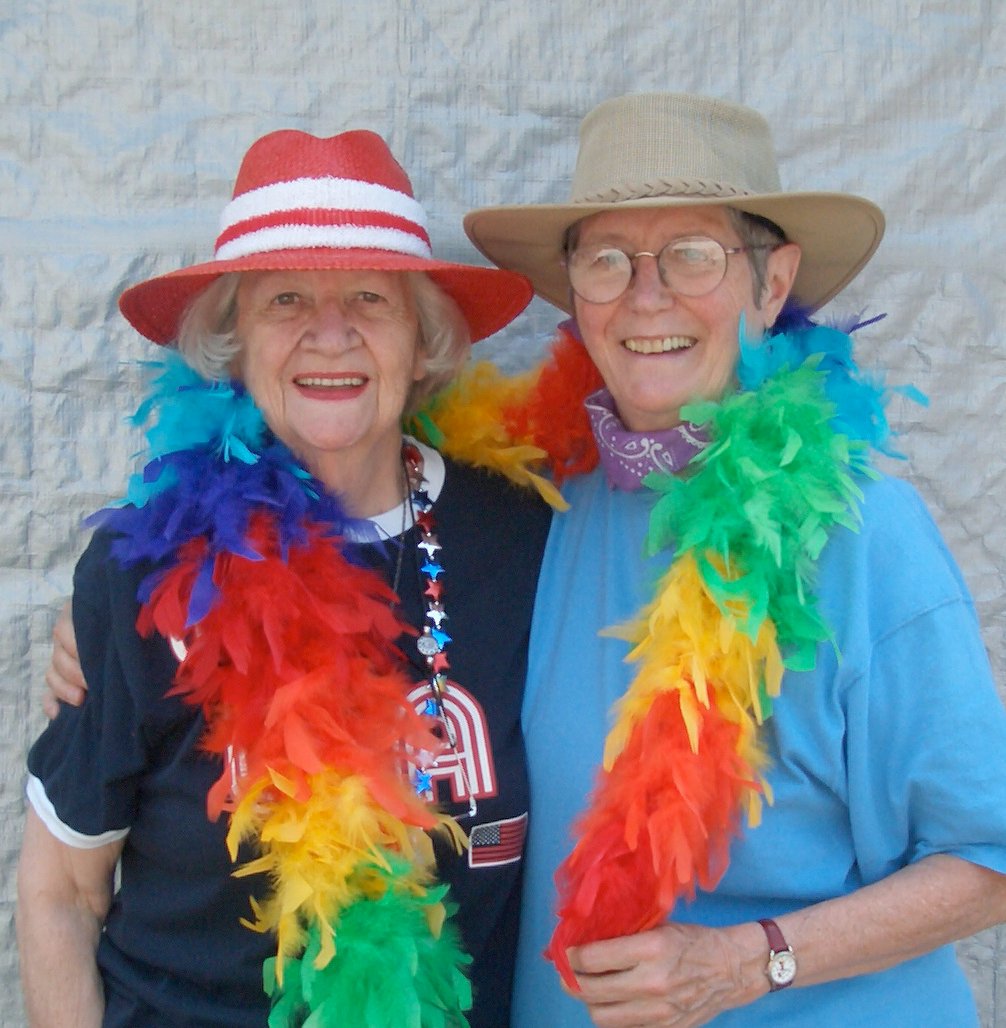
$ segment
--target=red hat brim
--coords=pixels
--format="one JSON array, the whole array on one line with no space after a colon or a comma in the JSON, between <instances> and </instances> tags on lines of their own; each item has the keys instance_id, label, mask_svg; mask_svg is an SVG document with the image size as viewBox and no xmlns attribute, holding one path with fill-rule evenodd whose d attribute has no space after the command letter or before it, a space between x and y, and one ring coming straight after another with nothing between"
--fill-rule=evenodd
<instances>
[{"instance_id":1,"label":"red hat brim","mask_svg":"<svg viewBox=\"0 0 1006 1028\"><path fill-rule=\"evenodd\" d=\"M473 342L486 338L506 326L526 308L533 294L531 283L524 275L511 271L446 262L387 251L318 249L265 252L228 260L215 260L158 276L128 288L118 299L121 312L135 329L153 342L163 345L172 344L177 337L181 317L189 304L216 279L228 272L279 270L354 270L409 271L425 273L457 303L467 322Z\"/></svg>"}]
</instances>

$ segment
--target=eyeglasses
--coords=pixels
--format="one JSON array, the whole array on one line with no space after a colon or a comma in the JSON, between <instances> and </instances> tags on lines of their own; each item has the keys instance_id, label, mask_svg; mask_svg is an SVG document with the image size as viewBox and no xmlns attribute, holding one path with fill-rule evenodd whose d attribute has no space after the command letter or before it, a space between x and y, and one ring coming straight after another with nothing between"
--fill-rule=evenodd
<instances>
[{"instance_id":1,"label":"eyeglasses","mask_svg":"<svg viewBox=\"0 0 1006 1028\"><path fill-rule=\"evenodd\" d=\"M706 295L714 290L724 278L729 255L764 249L773 250L777 246L768 244L748 247L725 247L715 239L703 236L689 236L671 240L656 253L643 251L630 255L618 247L608 244L597 244L578 247L565 261L571 288L585 301L601 304L615 300L627 289L634 275L634 263L640 256L655 257L661 282L665 287L678 294L695 297Z\"/></svg>"}]
</instances>

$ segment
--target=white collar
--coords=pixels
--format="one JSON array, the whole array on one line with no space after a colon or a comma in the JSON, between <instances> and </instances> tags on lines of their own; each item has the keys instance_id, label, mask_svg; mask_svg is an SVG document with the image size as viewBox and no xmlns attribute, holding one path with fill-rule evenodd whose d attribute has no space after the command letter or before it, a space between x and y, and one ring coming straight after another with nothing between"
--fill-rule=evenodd
<instances>
[{"instance_id":1,"label":"white collar","mask_svg":"<svg viewBox=\"0 0 1006 1028\"><path fill-rule=\"evenodd\" d=\"M354 541L373 541L373 532L381 539L395 538L403 534L403 524L408 531L412 524L412 517L404 500L391 509L368 519L362 519L369 529L353 531L352 526L347 526L347 536ZM445 464L442 456L438 451L411 437L405 435L404 441L412 443L418 448L423 458L423 471L425 490L431 502L435 502L441 493L445 479Z\"/></svg>"}]
</instances>

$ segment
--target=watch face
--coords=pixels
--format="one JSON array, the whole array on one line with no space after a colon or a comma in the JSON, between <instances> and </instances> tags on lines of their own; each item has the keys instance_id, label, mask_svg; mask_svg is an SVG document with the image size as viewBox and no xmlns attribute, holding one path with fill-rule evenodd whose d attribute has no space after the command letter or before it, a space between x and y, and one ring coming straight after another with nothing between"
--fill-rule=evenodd
<instances>
[{"instance_id":1,"label":"watch face","mask_svg":"<svg viewBox=\"0 0 1006 1028\"><path fill-rule=\"evenodd\" d=\"M787 950L776 953L769 962L768 973L771 980L777 986L789 985L793 980L797 971L796 959L792 952Z\"/></svg>"}]
</instances>

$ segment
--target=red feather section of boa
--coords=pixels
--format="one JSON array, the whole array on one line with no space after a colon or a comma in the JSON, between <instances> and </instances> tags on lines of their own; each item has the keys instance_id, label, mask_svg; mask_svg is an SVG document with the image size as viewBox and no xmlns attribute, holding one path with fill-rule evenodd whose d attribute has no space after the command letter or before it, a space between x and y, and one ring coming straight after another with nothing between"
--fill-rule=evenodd
<instances>
[{"instance_id":1,"label":"red feather section of boa","mask_svg":"<svg viewBox=\"0 0 1006 1028\"><path fill-rule=\"evenodd\" d=\"M568 479L591 471L598 463L597 449L583 399L603 386L603 380L582 343L561 327L548 358L540 368L537 379L529 395L522 404L503 410L504 424L510 438L528 441L548 454L549 468L557 487Z\"/></svg>"},{"instance_id":2,"label":"red feather section of boa","mask_svg":"<svg viewBox=\"0 0 1006 1028\"><path fill-rule=\"evenodd\" d=\"M589 809L577 825L578 844L557 872L560 896L559 923L546 952L570 987L577 987L565 950L570 946L644 931L661 922L679 897L694 895L695 888L713 889L727 867L729 842L739 830L740 799L752 786L753 772L737 754L739 727L725 719L715 706L701 713L699 753L692 751L676 690L658 694L645 719L638 723L610 771L601 772Z\"/></svg>"},{"instance_id":3,"label":"red feather section of boa","mask_svg":"<svg viewBox=\"0 0 1006 1028\"><path fill-rule=\"evenodd\" d=\"M228 603L216 605L192 630L185 627L189 598L206 553L205 541L193 540L181 549L179 562L159 582L137 625L142 634L156 630L166 637L183 640L187 650L172 691L204 710L209 728L203 743L209 752L224 755L229 748L244 755L241 779L234 781L229 763L207 798L210 817L235 809L245 787L273 771L293 783L300 802L309 796L308 777L329 768L365 777L375 802L406 823L430 829L437 821L401 772L407 749L436 753L443 747L405 698L412 684L402 670L403 659L395 641L407 629L391 612L392 591L374 573L345 561L337 540L314 526L305 545L293 545L282 555L275 530L266 514L252 517L247 539L263 559L253 560L227 553L215 556L213 582L226 590Z\"/></svg>"}]
</instances>

